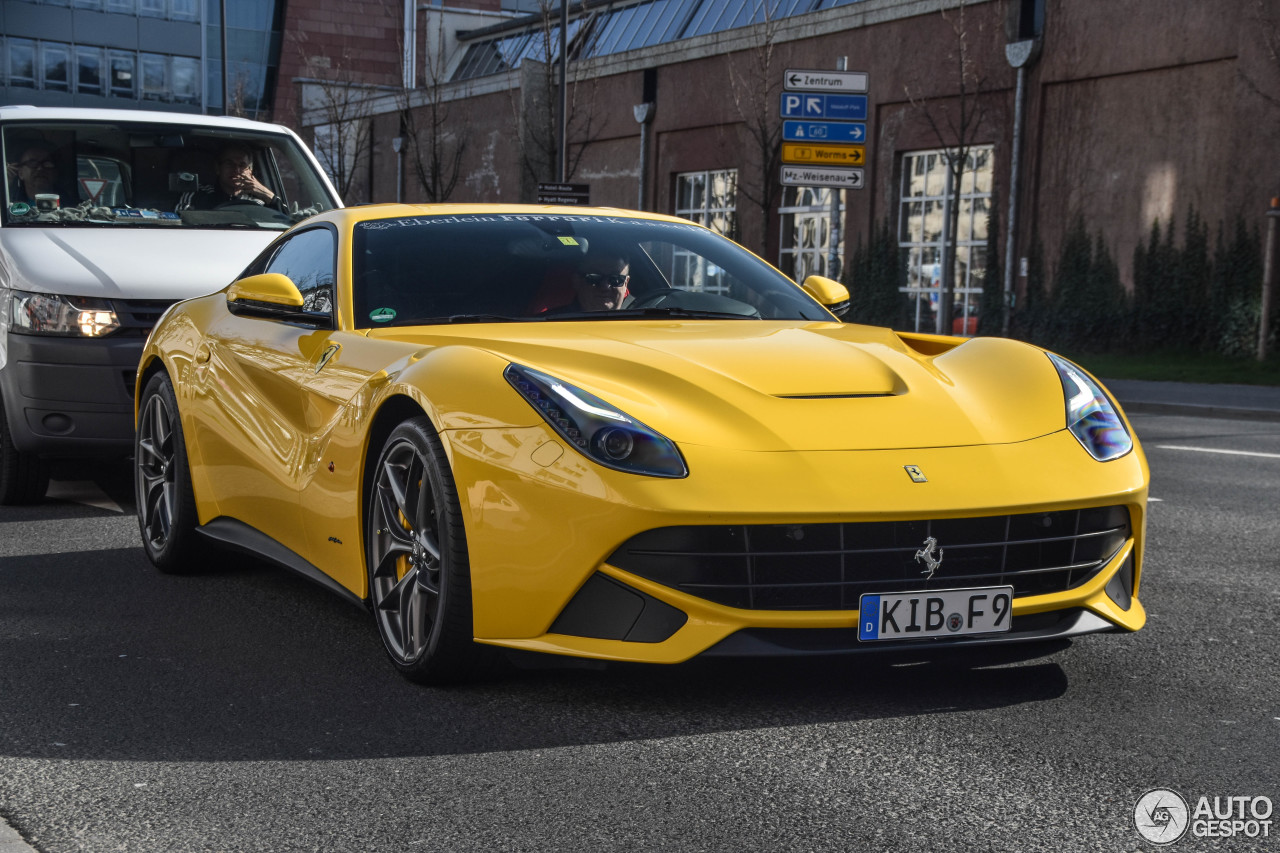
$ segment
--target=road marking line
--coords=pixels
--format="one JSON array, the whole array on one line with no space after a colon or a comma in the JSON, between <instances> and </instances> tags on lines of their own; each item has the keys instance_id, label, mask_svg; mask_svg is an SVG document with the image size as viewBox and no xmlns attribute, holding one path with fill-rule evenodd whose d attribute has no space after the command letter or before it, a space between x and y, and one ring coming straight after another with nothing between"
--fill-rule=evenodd
<instances>
[{"instance_id":1,"label":"road marking line","mask_svg":"<svg viewBox=\"0 0 1280 853\"><path fill-rule=\"evenodd\" d=\"M1280 459L1280 454L1260 452L1244 451L1212 448L1166 445L1156 445L1158 449L1178 450L1256 457L1271 458Z\"/></svg>"}]
</instances>

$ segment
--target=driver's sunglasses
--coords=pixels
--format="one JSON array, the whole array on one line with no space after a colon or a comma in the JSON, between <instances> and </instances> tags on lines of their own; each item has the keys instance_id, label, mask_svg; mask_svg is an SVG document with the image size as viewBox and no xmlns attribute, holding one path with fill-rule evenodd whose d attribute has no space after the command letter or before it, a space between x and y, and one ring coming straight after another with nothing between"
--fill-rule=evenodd
<instances>
[{"instance_id":1,"label":"driver's sunglasses","mask_svg":"<svg viewBox=\"0 0 1280 853\"><path fill-rule=\"evenodd\" d=\"M629 275L625 274L616 274L586 273L581 276L586 282L594 287L602 288L611 287L622 287L626 285L629 279Z\"/></svg>"},{"instance_id":2,"label":"driver's sunglasses","mask_svg":"<svg viewBox=\"0 0 1280 853\"><path fill-rule=\"evenodd\" d=\"M21 167L32 169L40 168L47 169L52 169L57 166L51 159L30 159L22 161L17 164Z\"/></svg>"}]
</instances>

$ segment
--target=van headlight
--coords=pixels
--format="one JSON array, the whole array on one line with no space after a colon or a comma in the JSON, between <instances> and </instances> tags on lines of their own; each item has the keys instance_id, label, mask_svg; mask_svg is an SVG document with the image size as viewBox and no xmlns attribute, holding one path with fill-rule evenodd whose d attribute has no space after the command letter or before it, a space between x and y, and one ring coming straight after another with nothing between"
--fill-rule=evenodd
<instances>
[{"instance_id":1,"label":"van headlight","mask_svg":"<svg viewBox=\"0 0 1280 853\"><path fill-rule=\"evenodd\" d=\"M504 373L505 378L541 415L556 432L582 454L605 467L632 473L665 478L682 478L688 476L688 469L674 442L589 392L547 374L516 364L509 364Z\"/></svg>"},{"instance_id":2,"label":"van headlight","mask_svg":"<svg viewBox=\"0 0 1280 853\"><path fill-rule=\"evenodd\" d=\"M29 334L77 337L103 337L117 330L121 325L111 303L105 299L12 291L11 331Z\"/></svg>"},{"instance_id":3,"label":"van headlight","mask_svg":"<svg viewBox=\"0 0 1280 853\"><path fill-rule=\"evenodd\" d=\"M1124 423L1106 393L1081 369L1074 364L1054 354L1046 353L1058 372L1064 390L1067 426L1083 447L1098 461L1107 461L1124 456L1132 450L1133 442Z\"/></svg>"}]
</instances>

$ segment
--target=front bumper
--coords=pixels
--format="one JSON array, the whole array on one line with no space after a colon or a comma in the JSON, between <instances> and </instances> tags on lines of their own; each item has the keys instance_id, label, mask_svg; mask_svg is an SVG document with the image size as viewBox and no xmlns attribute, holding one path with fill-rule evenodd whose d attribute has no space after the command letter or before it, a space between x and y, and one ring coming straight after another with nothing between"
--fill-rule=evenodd
<instances>
[{"instance_id":1,"label":"front bumper","mask_svg":"<svg viewBox=\"0 0 1280 853\"><path fill-rule=\"evenodd\" d=\"M89 339L12 334L7 335L7 362L0 372L0 387L14 445L22 451L60 457L128 455L132 450L134 430L133 415L133 392L135 375L145 338L129 336Z\"/></svg>"},{"instance_id":2,"label":"front bumper","mask_svg":"<svg viewBox=\"0 0 1280 853\"><path fill-rule=\"evenodd\" d=\"M625 571L608 561L621 544L643 531L676 525L803 524L981 516L1124 505L1130 517L1129 537L1100 570L1071 589L1014 597L1012 633L918 641L895 646L970 645L1055 638L1106 630L1135 631L1145 624L1145 612L1138 598L1145 531L1148 472L1140 448L1122 459L1098 464L1064 431L1012 445L847 452L757 453L684 445L691 477L664 481L606 471L568 450L556 457L545 445L555 440L541 428L523 430L461 430L447 433L464 515L471 558L475 638L480 642L518 649L626 661L676 663L703 654L799 653L812 642L800 638L806 632L827 632L825 651L890 650L890 643L847 643L840 632L857 632L857 604L841 610L767 610L725 606ZM601 576L623 591L606 613L606 596L583 606L578 599ZM906 464L928 471L928 484L916 484L903 470Z\"/></svg>"}]
</instances>

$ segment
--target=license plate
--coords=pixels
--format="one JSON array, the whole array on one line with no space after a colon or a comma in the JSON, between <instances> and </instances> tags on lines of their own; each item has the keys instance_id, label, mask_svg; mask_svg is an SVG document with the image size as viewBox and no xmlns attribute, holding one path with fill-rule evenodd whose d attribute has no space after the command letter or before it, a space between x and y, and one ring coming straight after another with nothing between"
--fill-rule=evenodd
<instances>
[{"instance_id":1,"label":"license plate","mask_svg":"<svg viewBox=\"0 0 1280 853\"><path fill-rule=\"evenodd\" d=\"M865 594L860 597L859 639L863 641L903 640L1006 632L1010 629L1013 589L1010 585L981 588L938 590L907 593Z\"/></svg>"}]
</instances>

